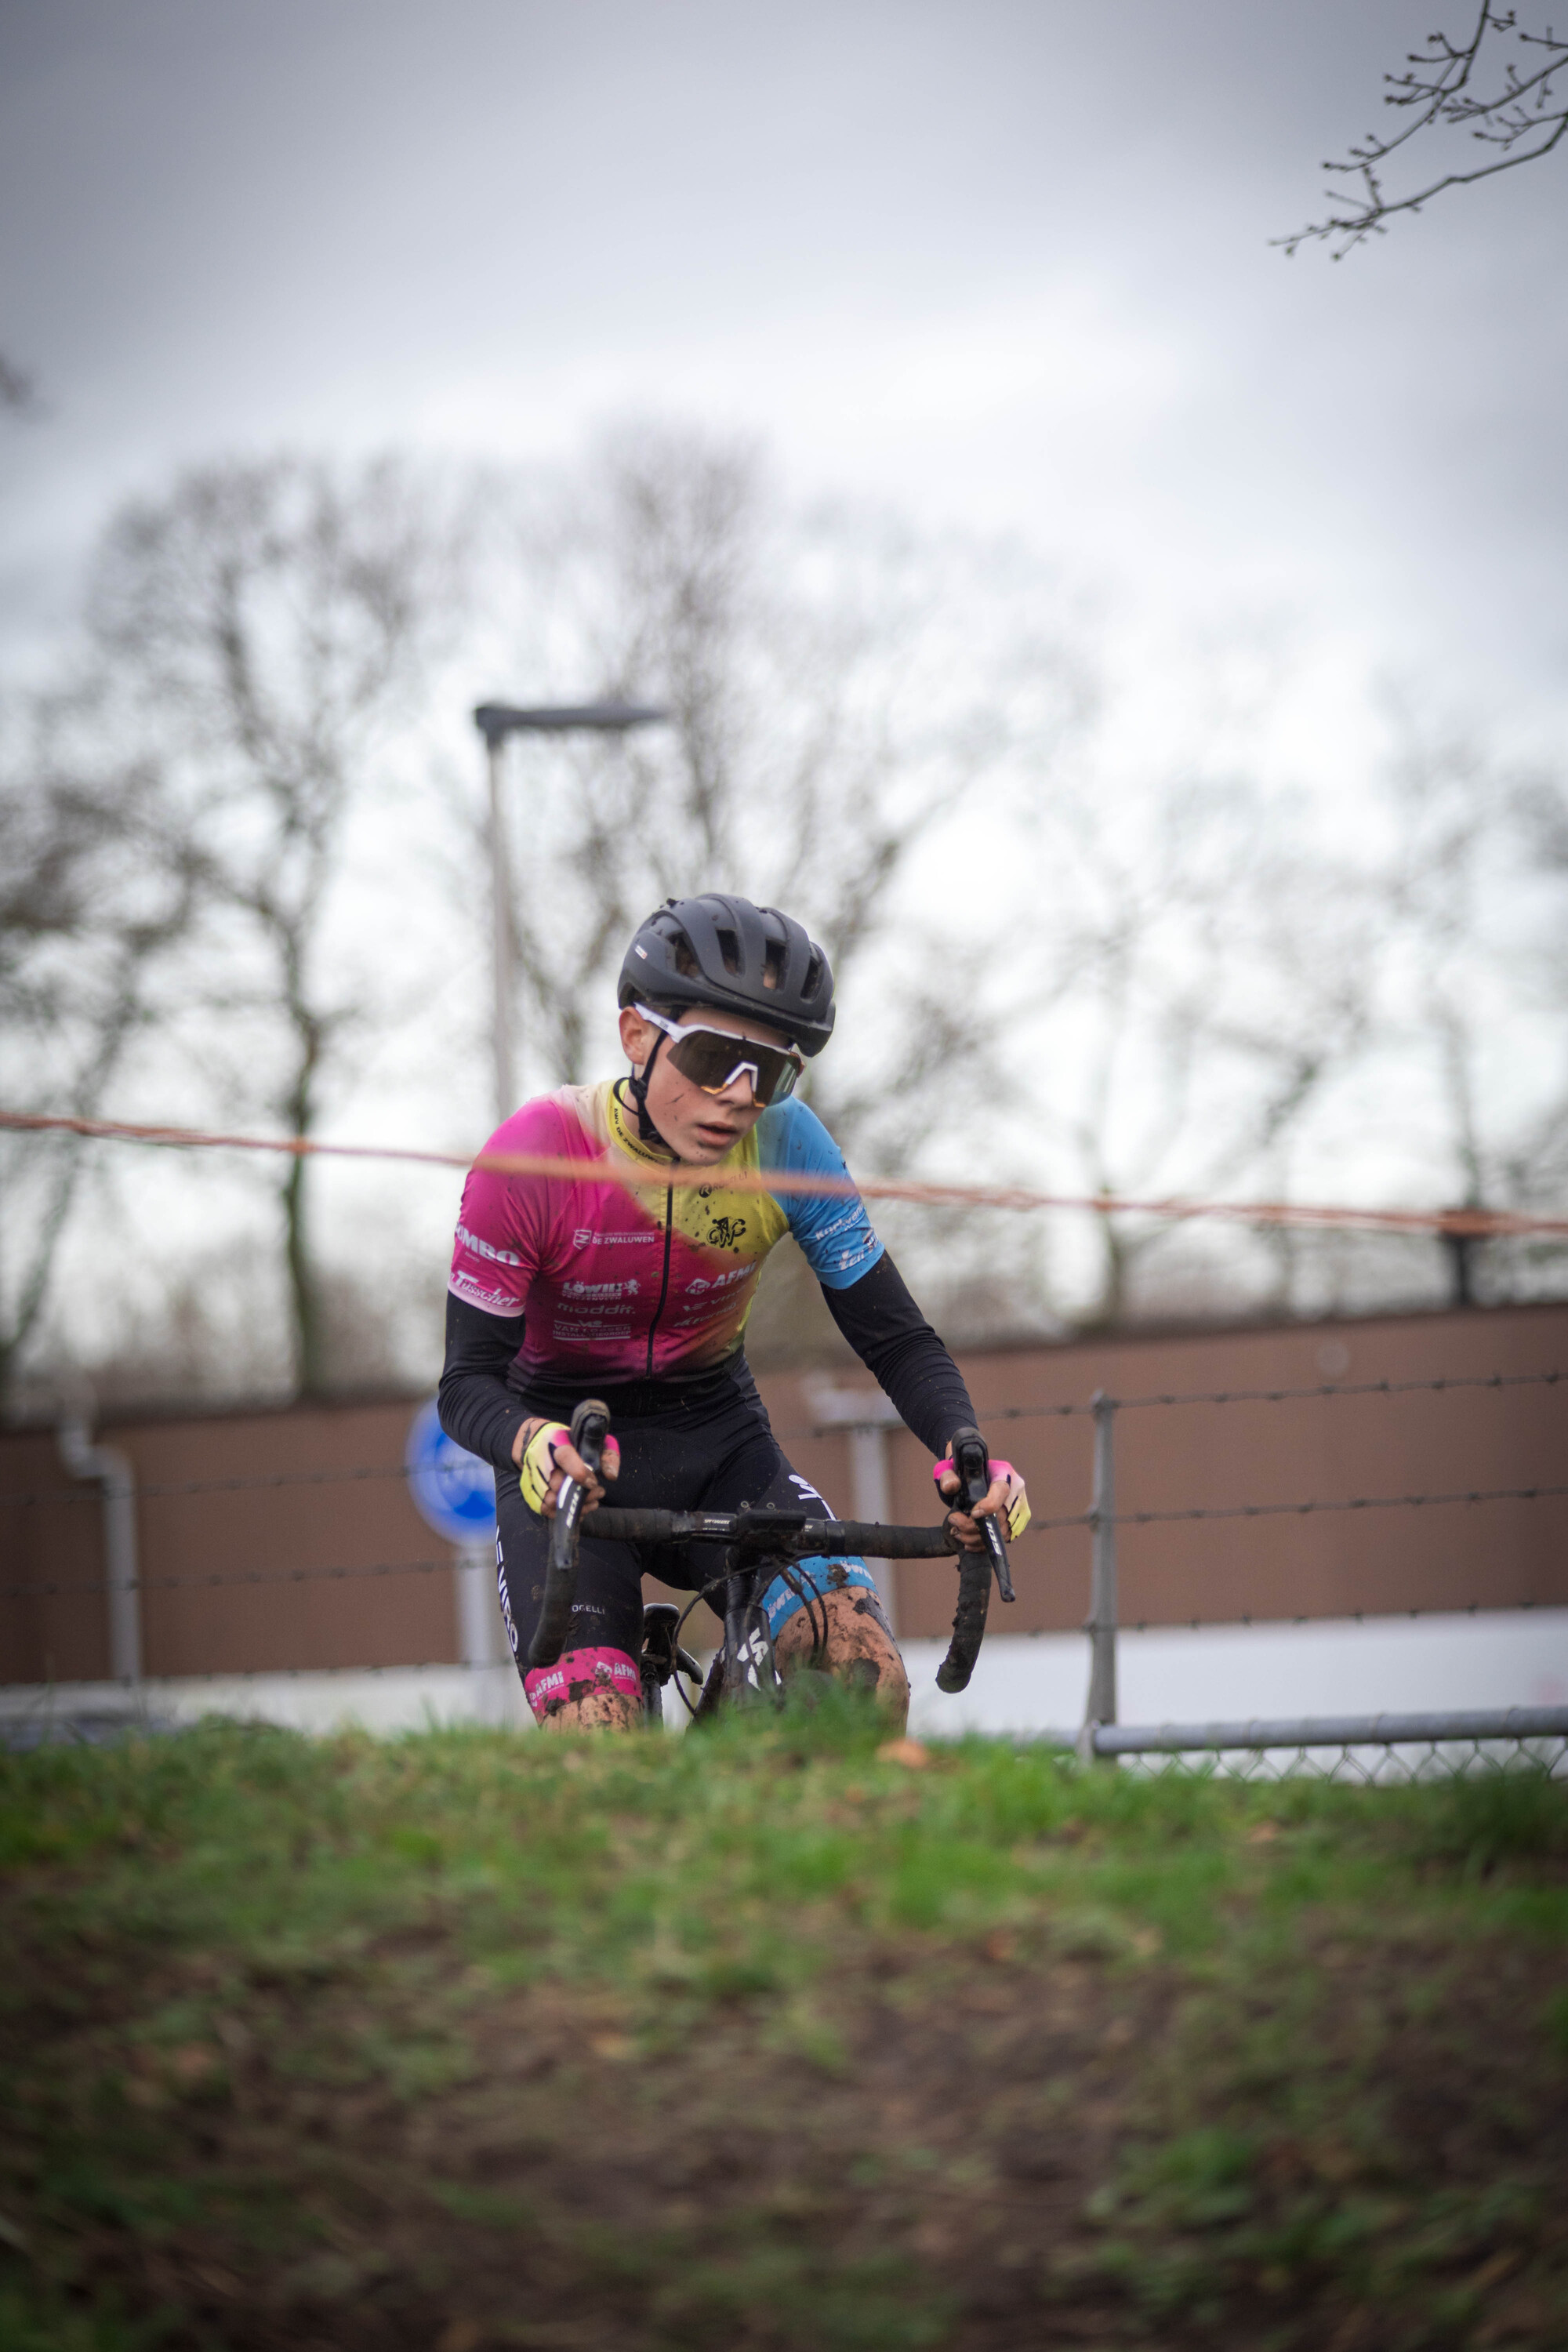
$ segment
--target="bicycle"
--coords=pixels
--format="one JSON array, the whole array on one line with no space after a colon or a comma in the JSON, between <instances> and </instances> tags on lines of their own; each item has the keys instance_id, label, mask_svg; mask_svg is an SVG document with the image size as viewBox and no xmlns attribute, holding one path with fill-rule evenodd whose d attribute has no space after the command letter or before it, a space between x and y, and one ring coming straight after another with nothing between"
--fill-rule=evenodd
<instances>
[{"instance_id":1,"label":"bicycle","mask_svg":"<svg viewBox=\"0 0 1568 2352\"><path fill-rule=\"evenodd\" d=\"M772 1636L759 1597L772 1576L782 1573L811 1610L812 1591L793 1581L792 1569L805 1559L839 1552L889 1559L960 1558L959 1588L950 1646L935 1680L949 1695L967 1687L984 1639L993 1578L1004 1602L1016 1600L1005 1541L994 1516L980 1521L982 1547L967 1549L952 1528L952 1512L935 1528L843 1521L774 1507L722 1514L600 1507L592 1514L595 1536L630 1544L677 1544L720 1548L726 1559L718 1574L703 1582L683 1612L668 1601L644 1604L641 1667L643 1717L647 1726L663 1722L663 1690L677 1676L702 1685L695 1707L676 1685L694 1720L711 1716L722 1706L780 1696ZM574 1595L585 1486L564 1479L551 1528L542 1605L527 1658L530 1669L553 1666L564 1648ZM722 1588L723 1638L706 1677L679 1640L686 1621L700 1601ZM988 1451L977 1429L955 1432L951 1451L965 1506L983 1501L989 1485ZM570 1427L571 1444L596 1474L611 1423L607 1407L590 1398L574 1408Z\"/></svg>"}]
</instances>

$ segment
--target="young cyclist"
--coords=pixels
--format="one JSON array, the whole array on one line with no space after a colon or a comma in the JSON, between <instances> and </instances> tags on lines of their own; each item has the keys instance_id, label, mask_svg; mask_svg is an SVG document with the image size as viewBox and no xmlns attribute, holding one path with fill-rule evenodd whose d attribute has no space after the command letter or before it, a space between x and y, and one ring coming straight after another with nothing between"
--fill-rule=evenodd
<instances>
[{"instance_id":1,"label":"young cyclist","mask_svg":"<svg viewBox=\"0 0 1568 2352\"><path fill-rule=\"evenodd\" d=\"M718 894L667 902L641 926L626 954L617 995L629 1077L561 1090L526 1104L492 1136L486 1153L548 1155L580 1164L581 1176L536 1178L474 1169L466 1181L451 1269L439 1415L446 1431L497 1467L499 1591L510 1641L534 1715L543 1725L633 1726L640 1717L641 1573L691 1589L695 1573L679 1550L594 1540L590 1510L606 1490L572 1449L565 1423L582 1396L602 1396L612 1416L602 1474L626 1507L725 1510L823 1500L780 1452L743 1355L742 1333L765 1255L790 1232L819 1279L835 1321L913 1431L939 1458L974 1413L960 1373L907 1290L858 1198L731 1189L725 1179L740 1171L846 1172L841 1154L794 1087L834 1029L833 980L825 954L792 918ZM780 1577L763 1594L781 1673L815 1664L872 1691L900 1728L908 1714L909 1681L865 1562L848 1557L799 1564L796 1592ZM525 1662L541 1605L550 1515L566 1475L589 1486L572 1629L557 1665L531 1672ZM974 1516L1003 1512L1013 1535L1029 1520L1023 1481L1006 1462L992 1461L990 1491ZM678 1188L667 1181L674 1169L711 1171L711 1183ZM940 1457L932 1473L944 1496L959 1492L951 1462ZM954 1526L972 1548L981 1541L972 1517L958 1514Z\"/></svg>"}]
</instances>

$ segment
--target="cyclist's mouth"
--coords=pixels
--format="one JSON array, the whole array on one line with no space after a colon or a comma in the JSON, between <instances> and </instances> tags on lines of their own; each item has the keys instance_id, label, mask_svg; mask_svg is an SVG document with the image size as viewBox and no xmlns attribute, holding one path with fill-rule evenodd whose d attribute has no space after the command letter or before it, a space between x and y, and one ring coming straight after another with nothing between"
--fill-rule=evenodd
<instances>
[{"instance_id":1,"label":"cyclist's mouth","mask_svg":"<svg viewBox=\"0 0 1568 2352\"><path fill-rule=\"evenodd\" d=\"M738 1139L742 1132L741 1129L704 1122L698 1124L696 1132L700 1140L710 1147L728 1150Z\"/></svg>"}]
</instances>

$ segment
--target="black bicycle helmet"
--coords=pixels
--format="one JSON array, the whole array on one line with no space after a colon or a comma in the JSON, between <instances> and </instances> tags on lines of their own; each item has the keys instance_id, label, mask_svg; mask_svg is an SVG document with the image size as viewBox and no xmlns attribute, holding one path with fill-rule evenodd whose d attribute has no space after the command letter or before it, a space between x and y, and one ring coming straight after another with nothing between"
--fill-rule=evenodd
<instances>
[{"instance_id":1,"label":"black bicycle helmet","mask_svg":"<svg viewBox=\"0 0 1568 2352\"><path fill-rule=\"evenodd\" d=\"M807 1058L817 1055L829 1039L835 1021L833 977L827 958L798 922L778 911L728 894L668 900L640 926L626 953L617 991L622 1008L638 1002L662 1008L706 1007L753 1017L787 1034Z\"/></svg>"}]
</instances>

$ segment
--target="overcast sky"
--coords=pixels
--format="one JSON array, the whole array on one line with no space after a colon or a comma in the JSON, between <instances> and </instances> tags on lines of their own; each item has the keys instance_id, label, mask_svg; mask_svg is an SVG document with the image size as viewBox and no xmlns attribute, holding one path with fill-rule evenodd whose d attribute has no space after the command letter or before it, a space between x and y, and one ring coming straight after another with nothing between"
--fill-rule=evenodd
<instances>
[{"instance_id":1,"label":"overcast sky","mask_svg":"<svg viewBox=\"0 0 1568 2352\"><path fill-rule=\"evenodd\" d=\"M1504 705L1542 732L1563 715L1566 159L1450 197L1336 267L1319 247L1288 260L1268 243L1316 212L1324 157L1373 122L1382 73L1436 21L1463 22L1468 0L0 0L0 349L37 374L45 415L0 428L0 656L16 665L67 600L71 564L113 501L196 457L294 443L355 448L393 441L528 455L569 450L597 420L635 411L701 417L763 432L798 489L865 491L933 519L1016 530L1069 571L1125 597L1208 622L1279 609L1483 716Z\"/></svg>"},{"instance_id":2,"label":"overcast sky","mask_svg":"<svg viewBox=\"0 0 1568 2352\"><path fill-rule=\"evenodd\" d=\"M1223 646L1283 619L1307 649L1288 720L1307 767L1349 781L1375 748L1369 681L1395 673L1431 708L1556 751L1568 720L1563 386L1568 380L1568 155L1447 199L1336 266L1320 247L1289 260L1269 244L1321 210L1321 163L1378 120L1381 77L1437 22L1460 29L1474 0L0 0L0 352L37 376L40 414L0 422L0 679L45 676L82 556L117 499L163 487L184 463L291 445L358 452L388 444L544 459L574 452L597 424L647 413L760 433L795 492L865 494L933 523L1016 534L1147 640L1175 679L1182 635ZM445 1209L432 1191L421 1248L436 1262ZM379 1064L365 1116L395 1133ZM453 987L482 1003L479 961ZM464 1096L447 1121L479 1129Z\"/></svg>"}]
</instances>

